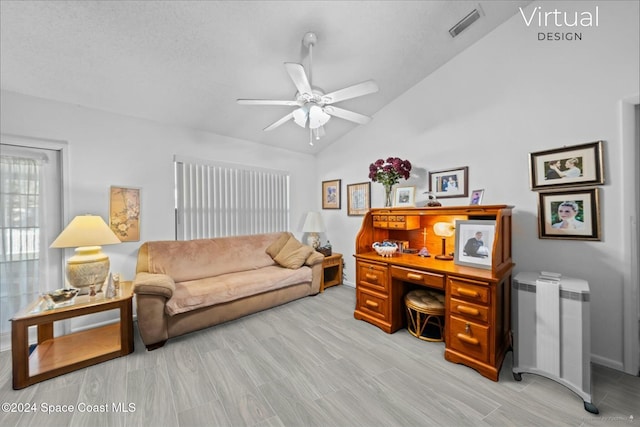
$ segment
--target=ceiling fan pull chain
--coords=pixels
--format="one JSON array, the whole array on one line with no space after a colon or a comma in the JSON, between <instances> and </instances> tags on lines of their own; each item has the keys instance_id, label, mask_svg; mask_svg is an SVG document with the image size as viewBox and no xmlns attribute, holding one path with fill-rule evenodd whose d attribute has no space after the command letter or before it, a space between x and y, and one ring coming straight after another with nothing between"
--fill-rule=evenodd
<instances>
[{"instance_id":1,"label":"ceiling fan pull chain","mask_svg":"<svg viewBox=\"0 0 640 427\"><path fill-rule=\"evenodd\" d=\"M309 63L308 72L309 80L309 84L312 88L313 90L312 83L312 69L313 49L313 43L310 43L309 46Z\"/></svg>"}]
</instances>

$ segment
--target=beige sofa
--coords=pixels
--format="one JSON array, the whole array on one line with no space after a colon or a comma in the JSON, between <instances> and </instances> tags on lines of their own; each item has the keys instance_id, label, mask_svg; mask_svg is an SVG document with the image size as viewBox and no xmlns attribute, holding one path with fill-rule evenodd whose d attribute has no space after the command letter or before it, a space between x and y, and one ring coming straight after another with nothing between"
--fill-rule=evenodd
<instances>
[{"instance_id":1,"label":"beige sofa","mask_svg":"<svg viewBox=\"0 0 640 427\"><path fill-rule=\"evenodd\" d=\"M142 339L149 351L163 346L167 339L231 320L319 292L322 272L323 255L300 243L289 232L183 241L158 241L146 242L139 248L134 285L136 298L138 326Z\"/></svg>"}]
</instances>

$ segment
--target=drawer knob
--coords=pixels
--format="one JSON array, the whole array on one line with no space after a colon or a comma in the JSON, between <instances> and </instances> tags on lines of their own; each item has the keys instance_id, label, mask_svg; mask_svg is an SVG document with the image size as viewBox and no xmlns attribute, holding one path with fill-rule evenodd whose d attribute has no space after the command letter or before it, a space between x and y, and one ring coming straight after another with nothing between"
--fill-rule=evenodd
<instances>
[{"instance_id":1,"label":"drawer knob","mask_svg":"<svg viewBox=\"0 0 640 427\"><path fill-rule=\"evenodd\" d=\"M368 306L374 308L378 308L379 304L376 302L370 300L366 300L365 303Z\"/></svg>"},{"instance_id":2,"label":"drawer knob","mask_svg":"<svg viewBox=\"0 0 640 427\"><path fill-rule=\"evenodd\" d=\"M479 295L480 294L476 291L470 289L464 288L459 287L458 289L457 287L457 292L461 295L477 298Z\"/></svg>"},{"instance_id":3,"label":"drawer knob","mask_svg":"<svg viewBox=\"0 0 640 427\"><path fill-rule=\"evenodd\" d=\"M374 274L373 274L368 273L364 276L368 279L372 281L376 281L378 280L378 276Z\"/></svg>"},{"instance_id":4,"label":"drawer knob","mask_svg":"<svg viewBox=\"0 0 640 427\"><path fill-rule=\"evenodd\" d=\"M459 305L458 304L457 309L460 313L476 316L480 315L479 314L479 310L475 308L465 306L461 305Z\"/></svg>"},{"instance_id":5,"label":"drawer knob","mask_svg":"<svg viewBox=\"0 0 640 427\"><path fill-rule=\"evenodd\" d=\"M407 278L415 280L422 280L423 278L423 276L418 274L412 273L408 273L407 276Z\"/></svg>"}]
</instances>

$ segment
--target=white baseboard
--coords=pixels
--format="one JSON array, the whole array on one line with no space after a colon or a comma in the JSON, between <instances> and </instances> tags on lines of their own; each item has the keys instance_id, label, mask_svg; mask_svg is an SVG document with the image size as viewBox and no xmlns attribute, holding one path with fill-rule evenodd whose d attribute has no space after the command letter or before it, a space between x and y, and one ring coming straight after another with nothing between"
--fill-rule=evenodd
<instances>
[{"instance_id":1,"label":"white baseboard","mask_svg":"<svg viewBox=\"0 0 640 427\"><path fill-rule=\"evenodd\" d=\"M624 372L624 367L622 361L618 361L592 354L591 355L591 362L600 365L616 370Z\"/></svg>"}]
</instances>

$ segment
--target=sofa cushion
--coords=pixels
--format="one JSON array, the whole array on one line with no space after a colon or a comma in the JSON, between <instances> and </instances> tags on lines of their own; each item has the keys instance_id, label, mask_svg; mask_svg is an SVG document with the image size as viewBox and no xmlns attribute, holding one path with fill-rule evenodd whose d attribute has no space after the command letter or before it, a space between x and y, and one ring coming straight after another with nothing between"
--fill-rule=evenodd
<instances>
[{"instance_id":1,"label":"sofa cushion","mask_svg":"<svg viewBox=\"0 0 640 427\"><path fill-rule=\"evenodd\" d=\"M304 245L297 240L294 236L290 236L285 244L274 259L277 263L283 267L291 269L296 269L302 266L309 255L315 251L311 246Z\"/></svg>"},{"instance_id":2,"label":"sofa cushion","mask_svg":"<svg viewBox=\"0 0 640 427\"><path fill-rule=\"evenodd\" d=\"M306 266L293 270L274 265L255 270L233 273L191 281L176 283L176 287L172 297L166 303L165 312L171 316L197 309L223 303L305 282L311 284L312 278L312 269Z\"/></svg>"},{"instance_id":3,"label":"sofa cushion","mask_svg":"<svg viewBox=\"0 0 640 427\"><path fill-rule=\"evenodd\" d=\"M184 241L157 241L144 243L147 260L148 272L154 274L165 274L172 277L176 283L230 273L262 268L267 266L274 265L274 260L266 253L265 249L285 233L269 233L264 234Z\"/></svg>"}]
</instances>

